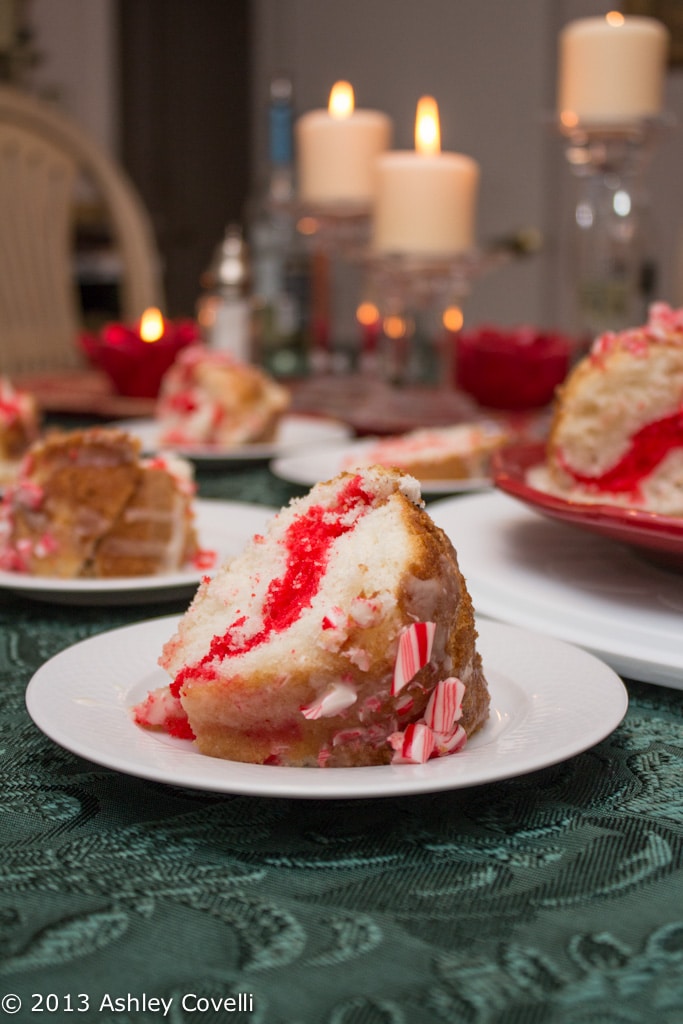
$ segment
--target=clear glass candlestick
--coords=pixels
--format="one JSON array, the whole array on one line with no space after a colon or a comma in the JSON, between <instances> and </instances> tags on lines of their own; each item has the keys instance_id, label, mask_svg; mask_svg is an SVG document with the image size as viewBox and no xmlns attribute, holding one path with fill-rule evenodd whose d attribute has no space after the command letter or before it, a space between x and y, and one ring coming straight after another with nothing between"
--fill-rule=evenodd
<instances>
[{"instance_id":1,"label":"clear glass candlestick","mask_svg":"<svg viewBox=\"0 0 683 1024\"><path fill-rule=\"evenodd\" d=\"M462 308L477 279L510 258L510 252L502 248L470 250L448 256L429 257L416 254L372 254L367 257L366 266L372 289L377 300L382 327L377 354L377 370L384 380L398 387L423 386L453 389L456 377L454 336L462 323Z\"/></svg>"},{"instance_id":2,"label":"clear glass candlestick","mask_svg":"<svg viewBox=\"0 0 683 1024\"><path fill-rule=\"evenodd\" d=\"M528 230L496 240L486 247L440 256L376 253L371 247L372 210L354 205L315 207L299 204L296 211L297 228L312 256L312 319L314 327L310 367L319 374L371 373L396 386L421 385L454 387L454 335L460 327L448 318L456 318L477 279L513 257L534 252L540 244L536 233ZM369 307L375 310L376 318L364 318Z\"/></svg>"},{"instance_id":3,"label":"clear glass candlestick","mask_svg":"<svg viewBox=\"0 0 683 1024\"><path fill-rule=\"evenodd\" d=\"M565 156L574 176L575 192L573 199L570 247L570 272L574 283L577 329L591 338L607 330L617 330L645 322L648 304L657 296L657 250L652 221L647 173L655 147L663 131L672 126L672 119L662 116L626 124L566 127L560 126L565 142Z\"/></svg>"},{"instance_id":4,"label":"clear glass candlestick","mask_svg":"<svg viewBox=\"0 0 683 1024\"><path fill-rule=\"evenodd\" d=\"M348 373L358 368L361 350L361 339L355 316L359 295L362 289L362 263L370 235L370 207L360 204L337 203L317 206L298 202L296 209L297 230L310 255L312 268L311 293L312 315L312 342L310 354L311 371L318 374Z\"/></svg>"},{"instance_id":5,"label":"clear glass candlestick","mask_svg":"<svg viewBox=\"0 0 683 1024\"><path fill-rule=\"evenodd\" d=\"M297 229L313 249L334 252L349 261L356 261L366 250L370 236L371 222L371 208L363 204L343 204L315 205L300 203L296 207Z\"/></svg>"}]
</instances>

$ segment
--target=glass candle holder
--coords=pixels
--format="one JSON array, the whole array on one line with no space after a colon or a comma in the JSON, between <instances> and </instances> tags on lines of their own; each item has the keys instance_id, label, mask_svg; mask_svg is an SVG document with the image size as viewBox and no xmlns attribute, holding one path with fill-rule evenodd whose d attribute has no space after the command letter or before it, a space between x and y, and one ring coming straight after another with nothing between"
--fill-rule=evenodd
<instances>
[{"instance_id":1,"label":"glass candle holder","mask_svg":"<svg viewBox=\"0 0 683 1024\"><path fill-rule=\"evenodd\" d=\"M577 329L591 338L607 330L619 330L645 321L649 304L657 294L657 250L653 228L647 174L655 147L663 132L672 126L673 119L664 115L624 124L558 127L564 138L564 152L575 181L570 242L570 272L574 283Z\"/></svg>"},{"instance_id":2,"label":"glass candle holder","mask_svg":"<svg viewBox=\"0 0 683 1024\"><path fill-rule=\"evenodd\" d=\"M378 303L381 328L377 350L377 370L382 378L396 387L426 386L433 388L453 388L456 374L454 337L463 323L462 307L478 278L510 259L510 252L501 248L468 250L448 256L433 257L408 254L372 254L367 257L367 272Z\"/></svg>"},{"instance_id":3,"label":"glass candle holder","mask_svg":"<svg viewBox=\"0 0 683 1024\"><path fill-rule=\"evenodd\" d=\"M297 232L303 240L309 254L311 273L310 287L311 329L310 368L316 374L352 372L358 368L362 347L362 338L356 318L359 295L363 290L362 264L370 235L370 208L362 205L337 203L317 206L299 204L296 213Z\"/></svg>"}]
</instances>

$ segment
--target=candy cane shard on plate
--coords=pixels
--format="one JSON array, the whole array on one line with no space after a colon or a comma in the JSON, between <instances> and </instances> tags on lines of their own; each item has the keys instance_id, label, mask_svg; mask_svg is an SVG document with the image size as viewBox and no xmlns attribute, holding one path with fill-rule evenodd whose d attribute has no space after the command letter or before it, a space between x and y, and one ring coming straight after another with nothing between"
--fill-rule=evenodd
<instances>
[{"instance_id":1,"label":"candy cane shard on plate","mask_svg":"<svg viewBox=\"0 0 683 1024\"><path fill-rule=\"evenodd\" d=\"M437 757L444 756L455 753L462 749L465 745L467 741L467 735L464 729L457 723L450 733L435 733L435 742L432 756Z\"/></svg>"},{"instance_id":2,"label":"candy cane shard on plate","mask_svg":"<svg viewBox=\"0 0 683 1024\"><path fill-rule=\"evenodd\" d=\"M426 762L430 757L434 748L435 738L433 731L423 722L419 721L408 725L403 732L395 733L390 737L390 741L395 751L392 761L395 764L420 764Z\"/></svg>"},{"instance_id":3,"label":"candy cane shard on plate","mask_svg":"<svg viewBox=\"0 0 683 1024\"><path fill-rule=\"evenodd\" d=\"M466 687L457 677L450 677L439 682L432 693L426 707L424 717L417 722L409 724L405 730L393 734L389 739L395 752L392 760L393 764L408 763L417 764L425 762L431 758L444 756L461 750L467 741L467 733L457 722L462 715L462 702Z\"/></svg>"},{"instance_id":4,"label":"candy cane shard on plate","mask_svg":"<svg viewBox=\"0 0 683 1024\"><path fill-rule=\"evenodd\" d=\"M437 683L428 701L424 716L426 724L436 733L449 733L462 716L462 702L465 691L465 687L461 680L455 677L450 677Z\"/></svg>"},{"instance_id":5,"label":"candy cane shard on plate","mask_svg":"<svg viewBox=\"0 0 683 1024\"><path fill-rule=\"evenodd\" d=\"M435 622L418 622L405 627L400 634L391 692L394 696L412 679L421 668L429 663L436 626Z\"/></svg>"}]
</instances>

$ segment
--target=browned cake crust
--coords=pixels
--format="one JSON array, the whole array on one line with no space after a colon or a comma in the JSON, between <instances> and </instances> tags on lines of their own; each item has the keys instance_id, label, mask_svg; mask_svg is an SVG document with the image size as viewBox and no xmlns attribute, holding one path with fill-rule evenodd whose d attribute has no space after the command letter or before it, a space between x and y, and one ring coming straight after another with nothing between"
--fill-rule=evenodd
<instances>
[{"instance_id":1,"label":"browned cake crust","mask_svg":"<svg viewBox=\"0 0 683 1024\"><path fill-rule=\"evenodd\" d=\"M34 438L34 434L30 434L25 423L18 420L16 420L5 425L0 432L0 458L8 460L18 460L23 455Z\"/></svg>"},{"instance_id":2,"label":"browned cake crust","mask_svg":"<svg viewBox=\"0 0 683 1024\"><path fill-rule=\"evenodd\" d=\"M187 502L168 473L154 466L143 469L132 494L107 533L96 547L92 561L92 574L96 577L136 576L156 574L165 569L170 571L190 561L197 550L197 539L192 520L187 516Z\"/></svg>"}]
</instances>

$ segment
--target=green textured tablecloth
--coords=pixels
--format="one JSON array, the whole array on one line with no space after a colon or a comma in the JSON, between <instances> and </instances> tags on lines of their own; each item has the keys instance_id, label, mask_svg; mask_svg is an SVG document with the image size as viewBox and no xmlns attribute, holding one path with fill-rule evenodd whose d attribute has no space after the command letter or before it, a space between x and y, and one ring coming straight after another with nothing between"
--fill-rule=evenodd
<instances>
[{"instance_id":1,"label":"green textured tablecloth","mask_svg":"<svg viewBox=\"0 0 683 1024\"><path fill-rule=\"evenodd\" d=\"M220 796L151 783L100 768L57 747L34 727L24 707L24 690L34 671L48 658L80 639L138 620L183 611L185 604L71 609L5 595L0 598L2 693L0 860L0 1020L117 1023L151 1021L270 1024L638 1024L683 1022L683 692L629 682L630 707L624 722L608 740L570 761L531 775L473 789L386 800L306 801ZM199 476L200 495L280 505L298 490L273 478L263 466Z\"/></svg>"}]
</instances>

